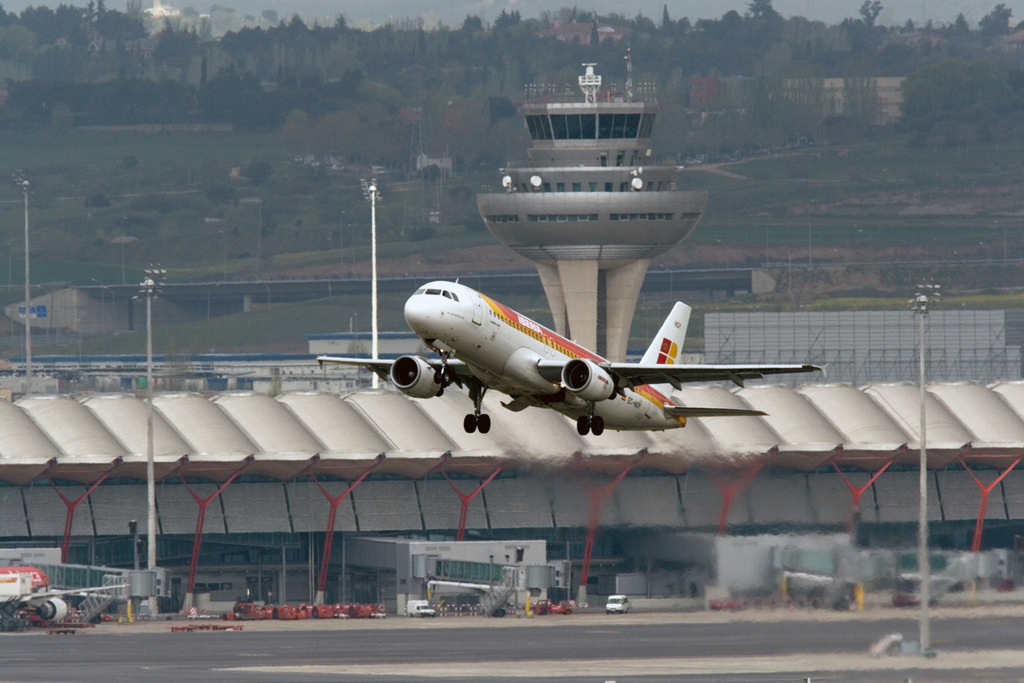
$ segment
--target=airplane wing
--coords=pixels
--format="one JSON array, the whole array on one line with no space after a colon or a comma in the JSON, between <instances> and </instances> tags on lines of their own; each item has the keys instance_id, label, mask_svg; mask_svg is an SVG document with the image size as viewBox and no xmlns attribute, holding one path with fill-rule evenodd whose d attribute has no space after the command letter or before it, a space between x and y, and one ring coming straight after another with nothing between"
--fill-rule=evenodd
<instances>
[{"instance_id":1,"label":"airplane wing","mask_svg":"<svg viewBox=\"0 0 1024 683\"><path fill-rule=\"evenodd\" d=\"M742 387L746 380L763 378L770 375L816 372L821 371L820 367L808 364L789 364L756 366L740 365L643 365L613 363L609 369L614 374L622 378L630 386L649 384L667 383L678 389L685 383L720 381L730 381Z\"/></svg>"},{"instance_id":2,"label":"airplane wing","mask_svg":"<svg viewBox=\"0 0 1024 683\"><path fill-rule=\"evenodd\" d=\"M615 377L620 387L633 387L649 384L669 384L679 390L684 383L723 381L730 381L742 387L746 380L762 378L769 375L814 372L823 370L820 367L808 364L750 365L698 365L644 364L600 362L596 364ZM538 368L544 377L553 381L558 381L565 361L541 361Z\"/></svg>"},{"instance_id":3,"label":"airplane wing","mask_svg":"<svg viewBox=\"0 0 1024 683\"><path fill-rule=\"evenodd\" d=\"M70 596L84 596L93 592L104 592L126 588L129 584L115 584L108 586L102 586L72 589L52 590L43 591L26 596L21 596L21 599L43 599L55 597Z\"/></svg>"}]
</instances>

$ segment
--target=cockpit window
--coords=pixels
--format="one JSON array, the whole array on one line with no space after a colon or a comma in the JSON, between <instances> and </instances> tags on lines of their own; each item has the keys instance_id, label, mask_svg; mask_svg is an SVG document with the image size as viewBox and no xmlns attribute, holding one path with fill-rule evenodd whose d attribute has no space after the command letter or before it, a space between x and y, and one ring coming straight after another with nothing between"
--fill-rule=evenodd
<instances>
[{"instance_id":1,"label":"cockpit window","mask_svg":"<svg viewBox=\"0 0 1024 683\"><path fill-rule=\"evenodd\" d=\"M435 289L431 288L422 288L415 293L418 294L422 294L439 296L443 296L459 303L459 298L455 293L448 290Z\"/></svg>"}]
</instances>

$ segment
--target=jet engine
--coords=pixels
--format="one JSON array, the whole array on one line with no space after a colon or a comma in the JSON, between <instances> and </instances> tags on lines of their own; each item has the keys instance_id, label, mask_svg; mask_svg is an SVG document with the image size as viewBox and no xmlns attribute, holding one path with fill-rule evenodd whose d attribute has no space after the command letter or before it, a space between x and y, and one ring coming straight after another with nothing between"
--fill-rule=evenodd
<instances>
[{"instance_id":1,"label":"jet engine","mask_svg":"<svg viewBox=\"0 0 1024 683\"><path fill-rule=\"evenodd\" d=\"M34 608L37 615L41 618L48 621L59 621L65 618L68 613L68 604L59 598L48 598Z\"/></svg>"},{"instance_id":2,"label":"jet engine","mask_svg":"<svg viewBox=\"0 0 1024 683\"><path fill-rule=\"evenodd\" d=\"M393 384L404 393L415 398L430 398L436 396L442 387L435 379L435 369L423 358L419 356L407 355L399 358L394 362L390 371L390 378Z\"/></svg>"},{"instance_id":3,"label":"jet engine","mask_svg":"<svg viewBox=\"0 0 1024 683\"><path fill-rule=\"evenodd\" d=\"M608 399L614 395L616 387L615 382L609 373L590 360L582 359L575 359L568 362L562 370L562 382L567 391L586 401L599 401Z\"/></svg>"}]
</instances>

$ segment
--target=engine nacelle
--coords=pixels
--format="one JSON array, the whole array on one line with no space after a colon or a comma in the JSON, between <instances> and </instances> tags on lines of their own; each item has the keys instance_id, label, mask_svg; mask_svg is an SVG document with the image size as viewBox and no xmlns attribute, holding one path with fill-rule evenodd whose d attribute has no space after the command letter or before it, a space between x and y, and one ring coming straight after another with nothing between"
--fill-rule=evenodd
<instances>
[{"instance_id":1,"label":"engine nacelle","mask_svg":"<svg viewBox=\"0 0 1024 683\"><path fill-rule=\"evenodd\" d=\"M428 361L419 356L407 355L399 358L393 363L390 372L390 378L393 384L404 393L415 398L430 398L436 396L441 388L440 384L435 381L435 370Z\"/></svg>"},{"instance_id":2,"label":"engine nacelle","mask_svg":"<svg viewBox=\"0 0 1024 683\"><path fill-rule=\"evenodd\" d=\"M562 370L562 382L567 391L586 401L599 401L611 398L615 393L616 387L615 382L609 373L590 360L582 359L575 359L568 362Z\"/></svg>"},{"instance_id":3,"label":"engine nacelle","mask_svg":"<svg viewBox=\"0 0 1024 683\"><path fill-rule=\"evenodd\" d=\"M65 618L68 613L68 606L66 602L58 598L49 598L34 608L36 613L41 618L48 621L59 621Z\"/></svg>"}]
</instances>

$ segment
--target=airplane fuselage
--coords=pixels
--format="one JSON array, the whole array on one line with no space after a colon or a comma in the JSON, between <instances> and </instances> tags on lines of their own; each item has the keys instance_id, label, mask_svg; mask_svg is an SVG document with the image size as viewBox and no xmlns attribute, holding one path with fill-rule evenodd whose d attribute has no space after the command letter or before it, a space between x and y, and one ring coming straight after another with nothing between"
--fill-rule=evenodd
<instances>
[{"instance_id":1,"label":"airplane fuselage","mask_svg":"<svg viewBox=\"0 0 1024 683\"><path fill-rule=\"evenodd\" d=\"M666 417L662 409L669 401L666 388L645 385L634 388L619 388L611 399L589 402L566 390L558 380L542 374L538 368L538 362L583 359L601 365L606 360L525 316L463 285L444 281L436 281L423 286L405 303L405 317L411 329L431 347L462 361L482 383L513 398L510 407L543 406L575 418L591 413L602 418L607 428L619 430L656 430L680 427L684 422L675 417Z\"/></svg>"}]
</instances>

